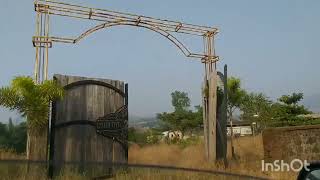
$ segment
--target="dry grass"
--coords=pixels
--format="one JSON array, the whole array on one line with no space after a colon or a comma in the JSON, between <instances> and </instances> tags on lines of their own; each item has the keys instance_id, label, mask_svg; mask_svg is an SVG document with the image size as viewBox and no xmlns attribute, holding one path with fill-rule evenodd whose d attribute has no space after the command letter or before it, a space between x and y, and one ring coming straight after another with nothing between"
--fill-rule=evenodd
<instances>
[{"instance_id":1,"label":"dry grass","mask_svg":"<svg viewBox=\"0 0 320 180\"><path fill-rule=\"evenodd\" d=\"M225 168L224 163L220 162L214 163L208 163L205 158L204 154L204 147L201 142L197 145L189 146L183 149L176 145L158 144L145 147L140 147L137 145L131 146L129 150L129 163L135 163L148 164L165 165L194 168L205 169L218 170L249 175L263 177L267 177L273 179L296 179L296 173L290 172L284 172L280 173L274 172L262 172L261 167L261 161L263 158L263 151L262 136L257 136L253 137L242 137L235 139L234 144L235 148L235 152L237 156L236 160L232 159L231 155L230 146L230 141L228 147L228 166Z\"/></svg>"},{"instance_id":2,"label":"dry grass","mask_svg":"<svg viewBox=\"0 0 320 180\"><path fill-rule=\"evenodd\" d=\"M156 170L146 170L136 169L130 173L117 174L114 179L119 180L137 180L135 179L144 180L150 180L152 179L161 180L207 180L211 179L218 180L231 180L229 179L236 180L247 180L247 178L242 178L234 177L219 175L211 175L207 174L190 172L172 171L166 170L168 171L160 170L162 171Z\"/></svg>"},{"instance_id":3,"label":"dry grass","mask_svg":"<svg viewBox=\"0 0 320 180\"><path fill-rule=\"evenodd\" d=\"M23 154L18 154L14 151L10 149L0 149L0 159L25 159L25 155Z\"/></svg>"},{"instance_id":4,"label":"dry grass","mask_svg":"<svg viewBox=\"0 0 320 180\"><path fill-rule=\"evenodd\" d=\"M243 137L235 139L234 143L235 147L235 151L237 156L236 160L231 158L230 143L228 145L228 165L226 168L223 162L209 163L205 160L203 143L199 142L198 144L189 146L183 148L177 145L159 144L141 147L137 145L130 146L129 151L129 163L146 164L163 165L183 167L202 169L216 170L228 172L237 173L254 176L265 177L272 179L296 179L296 173L290 172L261 172L261 161L263 158L263 149L261 136L257 136L255 137ZM235 179L224 176L215 176L197 173L191 173L178 171L162 170L143 169L129 168L126 173L117 173L114 179L125 180L138 179L142 180L153 179L170 179L174 180L187 179ZM0 164L0 171L1 179L29 179L25 177L26 167L25 165L19 166ZM57 179L65 180L70 179L85 179L89 178L70 171L56 178ZM26 157L22 155L18 155L11 151L5 150L0 150L0 158L21 159ZM32 176L28 175L31 179L46 179L45 175L39 176Z\"/></svg>"}]
</instances>

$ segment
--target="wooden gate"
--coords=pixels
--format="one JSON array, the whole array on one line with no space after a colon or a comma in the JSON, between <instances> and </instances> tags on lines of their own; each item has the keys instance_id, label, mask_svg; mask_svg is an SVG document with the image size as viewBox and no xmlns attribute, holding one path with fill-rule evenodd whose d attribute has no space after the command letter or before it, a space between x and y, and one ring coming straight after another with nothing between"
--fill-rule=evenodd
<instances>
[{"instance_id":1,"label":"wooden gate","mask_svg":"<svg viewBox=\"0 0 320 180\"><path fill-rule=\"evenodd\" d=\"M83 172L87 169L87 162L127 162L128 158L128 146L127 142L128 136L127 132L128 126L128 85L120 81L101 79L96 79L72 76L56 75L53 77L58 83L63 86L65 90L65 94L63 99L52 103L52 110L50 130L49 163L49 177L57 173L64 167L66 162L79 162L77 167Z\"/></svg>"}]
</instances>

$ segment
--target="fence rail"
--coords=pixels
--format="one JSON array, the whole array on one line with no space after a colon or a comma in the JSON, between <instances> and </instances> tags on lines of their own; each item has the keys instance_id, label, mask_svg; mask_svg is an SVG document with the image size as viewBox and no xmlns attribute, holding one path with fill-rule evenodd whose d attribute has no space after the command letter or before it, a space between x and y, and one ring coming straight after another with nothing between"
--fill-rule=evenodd
<instances>
[{"instance_id":1,"label":"fence rail","mask_svg":"<svg viewBox=\"0 0 320 180\"><path fill-rule=\"evenodd\" d=\"M141 164L136 164L117 162L106 161L102 162L90 161L86 161L85 164L88 165L96 165L108 167L119 167L132 168L151 169L162 170L179 171L195 173L199 173L213 175L218 175L237 178L249 179L262 180L266 180L270 178L264 177L260 177L241 174L228 172L214 170L204 169L187 168L183 167L167 166L163 165ZM47 161L40 160L10 159L0 159L0 164L25 164L42 165L46 166L50 163ZM75 165L83 163L84 162L76 161L67 161L63 162L60 162L66 165ZM92 179L103 179L111 176L109 175L104 175L100 176L92 177Z\"/></svg>"}]
</instances>

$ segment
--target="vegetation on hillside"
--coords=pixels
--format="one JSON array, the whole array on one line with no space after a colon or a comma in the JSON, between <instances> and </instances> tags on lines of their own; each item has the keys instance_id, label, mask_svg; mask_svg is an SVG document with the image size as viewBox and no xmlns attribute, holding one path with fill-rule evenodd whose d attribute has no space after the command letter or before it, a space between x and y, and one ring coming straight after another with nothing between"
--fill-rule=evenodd
<instances>
[{"instance_id":1,"label":"vegetation on hillside","mask_svg":"<svg viewBox=\"0 0 320 180\"><path fill-rule=\"evenodd\" d=\"M203 123L202 114L202 107L200 106L195 106L195 111L191 110L190 105L190 100L187 93L185 92L175 91L171 93L171 95L172 101L171 101L173 108L174 106L174 111L172 112L165 112L157 114L158 119L160 120L162 129L165 130L177 131L178 130L182 132L183 134L187 132L187 131L191 132L195 129L200 127Z\"/></svg>"},{"instance_id":2,"label":"vegetation on hillside","mask_svg":"<svg viewBox=\"0 0 320 180\"><path fill-rule=\"evenodd\" d=\"M240 79L231 76L228 80L228 118L232 117L235 110L240 111L241 116L241 120L255 122L259 122L259 130L269 127L292 126L297 125L316 124L320 124L320 119L306 118L300 115L312 113L305 106L298 104L303 98L303 93L293 93L288 95L284 95L278 98L275 102L271 100L264 94L260 92L249 92L242 88Z\"/></svg>"},{"instance_id":3,"label":"vegetation on hillside","mask_svg":"<svg viewBox=\"0 0 320 180\"><path fill-rule=\"evenodd\" d=\"M25 122L23 122L17 125L14 125L11 118L10 117L8 124L6 124L0 123L0 148L3 149L13 150L15 152L20 153L24 153L26 149L27 131Z\"/></svg>"},{"instance_id":4,"label":"vegetation on hillside","mask_svg":"<svg viewBox=\"0 0 320 180\"><path fill-rule=\"evenodd\" d=\"M301 115L313 113L299 103L303 98L303 93L293 93L288 95L284 95L280 97L274 102L264 94L260 92L249 92L241 87L241 80L238 78L230 77L227 84L228 94L227 110L229 119L233 117L236 110L240 111L241 120L259 123L259 130L269 127L276 127L313 124L320 124L320 119L314 119L301 116ZM175 91L171 94L172 98L172 105L174 108L174 112L166 112L158 114L158 117L165 127L166 125L169 130L179 130L183 132L187 130L192 130L202 125L202 106L196 106L196 111L190 111L190 100L186 92Z\"/></svg>"},{"instance_id":5,"label":"vegetation on hillside","mask_svg":"<svg viewBox=\"0 0 320 180\"><path fill-rule=\"evenodd\" d=\"M260 92L249 92L242 87L241 86L241 82L240 78L230 77L227 84L228 94L228 101L227 105L228 119L232 118L235 111L240 112L240 117L242 121L257 122L258 124L258 131L262 131L264 128L273 127L293 126L298 125L320 124L320 119L313 119L310 117L305 117L300 115L313 113L299 103L303 98L303 93L293 93L289 95L284 95L278 98L277 101L273 101L264 94ZM197 131L202 131L203 117L202 107L199 105L194 107L194 110L191 109L191 103L187 93L179 91L175 91L171 93L171 103L174 109L174 112L168 112L158 113L157 116L159 123L155 128L151 128L146 131L141 132L133 128L129 129L129 141L138 143L139 144L153 144L157 142L161 139L161 131L173 131L180 130L183 134L187 133L191 134ZM217 93L224 93L218 89Z\"/></svg>"}]
</instances>

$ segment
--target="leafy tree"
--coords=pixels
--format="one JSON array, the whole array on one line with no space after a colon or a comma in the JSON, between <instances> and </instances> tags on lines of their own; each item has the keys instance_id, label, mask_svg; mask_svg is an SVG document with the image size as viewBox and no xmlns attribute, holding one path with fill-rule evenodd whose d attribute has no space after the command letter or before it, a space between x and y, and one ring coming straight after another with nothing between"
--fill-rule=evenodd
<instances>
[{"instance_id":1,"label":"leafy tree","mask_svg":"<svg viewBox=\"0 0 320 180\"><path fill-rule=\"evenodd\" d=\"M272 108L272 101L271 101L262 93L249 93L244 96L243 101L241 106L242 116L241 114L242 119L248 120L252 122L257 121L255 122L259 122L263 129L263 127L265 127L268 122L269 122L273 115Z\"/></svg>"},{"instance_id":2,"label":"leafy tree","mask_svg":"<svg viewBox=\"0 0 320 180\"><path fill-rule=\"evenodd\" d=\"M190 100L187 93L185 92L175 91L171 93L172 101L172 106L174 107L175 111L184 111L190 108Z\"/></svg>"},{"instance_id":3,"label":"leafy tree","mask_svg":"<svg viewBox=\"0 0 320 180\"><path fill-rule=\"evenodd\" d=\"M10 146L18 153L24 153L26 151L27 137L27 126L26 122L23 122L18 125L14 126L14 134L11 135L11 140L9 144L11 144Z\"/></svg>"},{"instance_id":4,"label":"leafy tree","mask_svg":"<svg viewBox=\"0 0 320 180\"><path fill-rule=\"evenodd\" d=\"M163 129L170 130L180 130L184 134L187 130L191 131L195 128L200 126L203 122L202 117L202 107L200 106L195 106L196 111L194 113L190 108L190 100L187 93L178 91L174 91L176 92L171 93L172 101L171 101L174 108L174 112L165 112L157 114L157 118L161 120L161 124L163 128Z\"/></svg>"},{"instance_id":5,"label":"leafy tree","mask_svg":"<svg viewBox=\"0 0 320 180\"><path fill-rule=\"evenodd\" d=\"M282 96L278 99L279 101L284 103L288 105L297 105L297 103L303 99L303 93L294 93L291 95L284 95Z\"/></svg>"},{"instance_id":6,"label":"leafy tree","mask_svg":"<svg viewBox=\"0 0 320 180\"><path fill-rule=\"evenodd\" d=\"M200 127L203 123L203 107L199 105L198 105L194 107L195 109L195 111L193 113L193 117L194 121L193 122L193 126L191 127Z\"/></svg>"},{"instance_id":7,"label":"leafy tree","mask_svg":"<svg viewBox=\"0 0 320 180\"><path fill-rule=\"evenodd\" d=\"M303 98L303 93L294 93L291 95L285 95L281 96L278 100L279 102L283 103L286 113L291 114L289 115L294 115L307 114L312 113L306 109L303 105L298 105L298 102L302 100Z\"/></svg>"},{"instance_id":8,"label":"leafy tree","mask_svg":"<svg viewBox=\"0 0 320 180\"><path fill-rule=\"evenodd\" d=\"M17 110L21 115L27 119L28 140L27 147L27 155L29 159L46 159L45 154L47 148L46 139L47 128L48 122L49 102L63 97L63 88L57 85L56 82L51 80L45 81L41 84L36 84L31 77L20 76L13 79L10 86L0 88L0 105L11 110Z\"/></svg>"},{"instance_id":9,"label":"leafy tree","mask_svg":"<svg viewBox=\"0 0 320 180\"><path fill-rule=\"evenodd\" d=\"M4 124L0 122L0 148L7 148L8 144L8 135L7 128L6 124Z\"/></svg>"},{"instance_id":10,"label":"leafy tree","mask_svg":"<svg viewBox=\"0 0 320 180\"><path fill-rule=\"evenodd\" d=\"M311 113L302 105L298 105L299 101L301 101L303 97L303 93L292 93L292 95L284 95L279 98L277 102L273 102L268 99L264 94L260 93L250 93L245 96L243 103L241 107L242 114L242 118L247 120L256 121L260 122L260 129L269 126L284 126L304 124L307 123L305 118L298 117L298 115ZM258 117L254 117L255 114Z\"/></svg>"},{"instance_id":11,"label":"leafy tree","mask_svg":"<svg viewBox=\"0 0 320 180\"><path fill-rule=\"evenodd\" d=\"M244 98L246 94L245 89L244 91L241 87L241 83L240 79L233 77L229 77L227 83L228 97L227 110L229 119L231 119L234 111L236 110L234 109L240 108L243 102Z\"/></svg>"},{"instance_id":12,"label":"leafy tree","mask_svg":"<svg viewBox=\"0 0 320 180\"><path fill-rule=\"evenodd\" d=\"M165 112L157 115L158 119L159 119L166 124L167 128L168 126L170 130L179 130L183 132L183 133L191 127L189 126L192 126L193 117L192 119L192 111L174 111L176 112L169 113Z\"/></svg>"},{"instance_id":13,"label":"leafy tree","mask_svg":"<svg viewBox=\"0 0 320 180\"><path fill-rule=\"evenodd\" d=\"M285 95L281 96L278 100L279 102L274 103L272 106L274 114L273 120L274 126L282 126L293 125L297 125L301 124L301 121L305 121L305 119L303 118L298 117L298 115L307 114L312 113L308 109L303 106L298 104L303 98L303 93L293 93L290 95Z\"/></svg>"},{"instance_id":14,"label":"leafy tree","mask_svg":"<svg viewBox=\"0 0 320 180\"><path fill-rule=\"evenodd\" d=\"M11 149L18 153L24 153L26 149L27 133L26 123L25 122L18 124L20 125L15 125L12 123L12 119L10 118L8 124L4 124L0 123L0 148Z\"/></svg>"},{"instance_id":15,"label":"leafy tree","mask_svg":"<svg viewBox=\"0 0 320 180\"><path fill-rule=\"evenodd\" d=\"M232 121L233 113L237 108L240 108L243 102L244 98L246 94L245 89L244 91L241 87L241 82L239 78L231 77L227 79L227 89L228 93L227 110L228 118L230 122L231 126L231 136L233 137ZM231 137L231 147L232 157L236 157L233 144L233 140Z\"/></svg>"}]
</instances>

